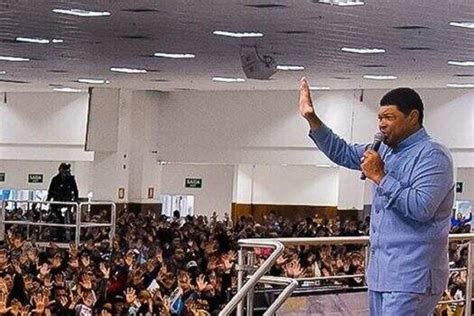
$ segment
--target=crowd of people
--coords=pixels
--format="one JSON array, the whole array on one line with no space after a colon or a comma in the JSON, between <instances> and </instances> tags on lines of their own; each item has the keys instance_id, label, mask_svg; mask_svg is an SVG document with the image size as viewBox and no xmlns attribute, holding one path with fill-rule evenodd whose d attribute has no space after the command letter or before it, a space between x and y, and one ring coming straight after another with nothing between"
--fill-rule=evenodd
<instances>
[{"instance_id":1,"label":"crowd of people","mask_svg":"<svg viewBox=\"0 0 474 316\"><path fill-rule=\"evenodd\" d=\"M209 218L204 216L181 218L178 212L171 218L148 211L137 213L124 211L118 216L115 237L109 241L109 229L101 227L85 228L81 233L82 244L78 247L72 241L67 249L62 249L53 243L47 248L40 249L34 241L57 235L54 228L30 228L27 239L24 225L8 225L5 243L0 246L0 314L27 315L31 312L36 315L200 315L217 314L227 302L237 282L236 261L237 241L242 238L349 236L359 236L369 234L369 217L363 221L343 220L338 217L329 219L316 215L311 218L292 220L270 213L259 224L251 217L242 217L233 223L227 213L221 220L215 214ZM287 247L269 274L296 278L355 274L363 275L365 268L364 249L356 245L332 246L315 246ZM301 283L304 286L364 286L364 276L352 278ZM465 276L460 273L452 276L449 294L458 297L464 295ZM105 211L94 212L83 211L83 222L108 222L111 213ZM39 219L38 211L17 209L7 213L7 219ZM452 249L453 266L462 266L467 260L465 248L457 247ZM271 249L255 249L257 266L270 254ZM45 220L54 221L55 213L40 216Z\"/></svg>"}]
</instances>

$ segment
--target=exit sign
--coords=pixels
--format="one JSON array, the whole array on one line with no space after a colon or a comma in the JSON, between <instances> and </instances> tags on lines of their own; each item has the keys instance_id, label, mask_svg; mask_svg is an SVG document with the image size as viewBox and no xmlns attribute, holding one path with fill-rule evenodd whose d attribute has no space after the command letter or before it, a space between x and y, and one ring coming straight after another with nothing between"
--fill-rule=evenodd
<instances>
[{"instance_id":1,"label":"exit sign","mask_svg":"<svg viewBox=\"0 0 474 316\"><path fill-rule=\"evenodd\" d=\"M43 183L43 174L28 174L28 183Z\"/></svg>"},{"instance_id":2,"label":"exit sign","mask_svg":"<svg viewBox=\"0 0 474 316\"><path fill-rule=\"evenodd\" d=\"M186 178L185 181L185 188L202 188L202 179L200 178Z\"/></svg>"}]
</instances>

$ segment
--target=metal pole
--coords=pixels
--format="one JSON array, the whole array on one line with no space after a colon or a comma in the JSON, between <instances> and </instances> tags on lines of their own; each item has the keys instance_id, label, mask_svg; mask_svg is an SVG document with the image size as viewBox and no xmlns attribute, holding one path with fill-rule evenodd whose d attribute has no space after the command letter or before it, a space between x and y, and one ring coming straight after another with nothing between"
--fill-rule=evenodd
<instances>
[{"instance_id":1,"label":"metal pole","mask_svg":"<svg viewBox=\"0 0 474 316\"><path fill-rule=\"evenodd\" d=\"M82 207L82 203L76 203L77 207L76 218L76 226L75 239L75 243L78 248L80 244L80 237L81 219Z\"/></svg>"},{"instance_id":2,"label":"metal pole","mask_svg":"<svg viewBox=\"0 0 474 316\"><path fill-rule=\"evenodd\" d=\"M274 302L269 306L267 310L262 316L267 316L274 315L276 312L291 295L298 286L298 282L294 279L279 277L263 276L261 279L263 283L267 282L271 284L283 284L287 286L284 289L278 296Z\"/></svg>"},{"instance_id":3,"label":"metal pole","mask_svg":"<svg viewBox=\"0 0 474 316\"><path fill-rule=\"evenodd\" d=\"M112 241L115 235L116 225L116 204L114 203L112 203L111 208L111 224L110 237L110 241L112 245Z\"/></svg>"},{"instance_id":4,"label":"metal pole","mask_svg":"<svg viewBox=\"0 0 474 316\"><path fill-rule=\"evenodd\" d=\"M239 240L240 247L259 248L265 247L265 248L269 247L273 248L273 252L271 254L258 268L246 283L242 286L241 290L237 292L222 310L220 311L219 316L225 316L230 315L237 305L245 296L257 283L260 279L273 265L276 261L279 256L283 253L284 249L283 244L276 240L250 239Z\"/></svg>"},{"instance_id":5,"label":"metal pole","mask_svg":"<svg viewBox=\"0 0 474 316\"><path fill-rule=\"evenodd\" d=\"M472 240L468 240L468 252L467 269L466 288L466 292L465 315L467 316L471 316L472 314L472 304L473 292L472 294L473 286L473 276L474 270L473 272L474 259L473 246L473 242Z\"/></svg>"},{"instance_id":6,"label":"metal pole","mask_svg":"<svg viewBox=\"0 0 474 316\"><path fill-rule=\"evenodd\" d=\"M239 249L238 252L238 262L237 283L237 291L240 291L242 287L243 283L244 269L243 264L244 266L244 258L243 249ZM237 308L237 316L243 316L243 300L238 303Z\"/></svg>"},{"instance_id":7,"label":"metal pole","mask_svg":"<svg viewBox=\"0 0 474 316\"><path fill-rule=\"evenodd\" d=\"M254 291L254 287L253 287L248 291L247 298L247 316L251 316L253 315ZM248 251L247 254L247 263L249 268L251 269L251 273L253 274L253 269L255 265L255 252L253 251Z\"/></svg>"},{"instance_id":8,"label":"metal pole","mask_svg":"<svg viewBox=\"0 0 474 316\"><path fill-rule=\"evenodd\" d=\"M365 276L367 274L368 264L369 264L370 248L369 244L367 244L364 249L365 253L364 264L364 272ZM367 286L367 279L368 278L364 277L364 285Z\"/></svg>"},{"instance_id":9,"label":"metal pole","mask_svg":"<svg viewBox=\"0 0 474 316\"><path fill-rule=\"evenodd\" d=\"M0 212L0 222L1 220L0 227L0 241L4 241L5 237L5 219L6 201L2 201L2 203Z\"/></svg>"}]
</instances>

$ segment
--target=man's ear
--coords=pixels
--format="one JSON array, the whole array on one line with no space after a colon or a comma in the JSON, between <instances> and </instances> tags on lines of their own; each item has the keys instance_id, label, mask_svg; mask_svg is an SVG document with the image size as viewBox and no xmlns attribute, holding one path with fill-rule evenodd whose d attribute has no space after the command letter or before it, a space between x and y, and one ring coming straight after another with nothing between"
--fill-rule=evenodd
<instances>
[{"instance_id":1,"label":"man's ear","mask_svg":"<svg viewBox=\"0 0 474 316\"><path fill-rule=\"evenodd\" d=\"M415 124L417 124L419 122L419 118L420 114L418 110L415 109L410 112L409 117L410 121L414 123Z\"/></svg>"}]
</instances>

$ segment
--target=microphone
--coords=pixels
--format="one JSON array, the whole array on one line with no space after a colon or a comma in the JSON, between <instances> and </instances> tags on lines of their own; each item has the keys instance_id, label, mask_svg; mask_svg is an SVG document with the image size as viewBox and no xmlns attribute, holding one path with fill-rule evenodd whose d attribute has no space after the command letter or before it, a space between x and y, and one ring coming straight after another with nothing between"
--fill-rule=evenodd
<instances>
[{"instance_id":1,"label":"microphone","mask_svg":"<svg viewBox=\"0 0 474 316\"><path fill-rule=\"evenodd\" d=\"M377 152L379 151L380 146L384 139L384 135L380 132L376 132L374 135L374 139L372 144L370 145L368 149L372 149ZM360 179L362 180L366 180L366 176L362 171L361 174Z\"/></svg>"}]
</instances>

